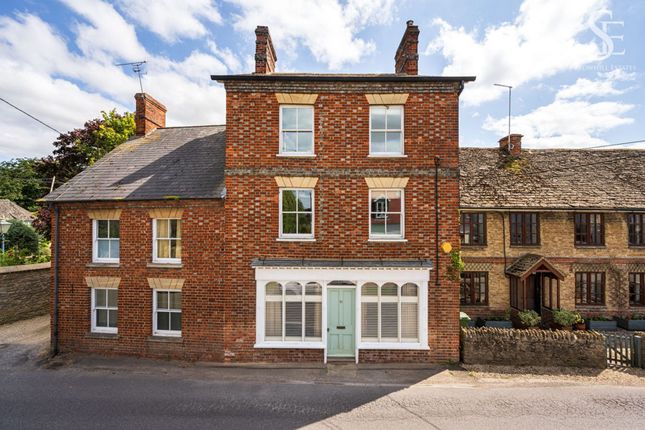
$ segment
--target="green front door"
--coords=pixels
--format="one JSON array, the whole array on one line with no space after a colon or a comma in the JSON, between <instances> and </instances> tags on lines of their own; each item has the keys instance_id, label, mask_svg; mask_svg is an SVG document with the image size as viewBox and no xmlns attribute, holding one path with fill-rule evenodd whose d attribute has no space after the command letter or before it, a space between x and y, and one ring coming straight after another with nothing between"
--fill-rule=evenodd
<instances>
[{"instance_id":1,"label":"green front door","mask_svg":"<svg viewBox=\"0 0 645 430\"><path fill-rule=\"evenodd\" d=\"M355 289L351 288L328 288L328 298L327 302L328 314L327 324L328 326L328 349L327 353L328 357L354 357L355 353Z\"/></svg>"}]
</instances>

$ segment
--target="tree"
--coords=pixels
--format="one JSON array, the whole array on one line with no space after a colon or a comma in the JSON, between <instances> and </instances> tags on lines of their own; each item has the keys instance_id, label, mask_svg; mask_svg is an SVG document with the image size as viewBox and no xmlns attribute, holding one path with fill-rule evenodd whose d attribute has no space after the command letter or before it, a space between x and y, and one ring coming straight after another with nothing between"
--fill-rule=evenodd
<instances>
[{"instance_id":1,"label":"tree","mask_svg":"<svg viewBox=\"0 0 645 430\"><path fill-rule=\"evenodd\" d=\"M27 252L33 255L37 254L39 250L39 237L35 230L30 226L20 221L13 221L5 237L5 239L10 248L15 248L20 252Z\"/></svg>"},{"instance_id":2,"label":"tree","mask_svg":"<svg viewBox=\"0 0 645 430\"><path fill-rule=\"evenodd\" d=\"M37 201L48 189L45 183L46 179L42 178L38 170L40 160L36 158L23 158L0 162L0 198L8 199L29 210L34 211L38 209Z\"/></svg>"}]
</instances>

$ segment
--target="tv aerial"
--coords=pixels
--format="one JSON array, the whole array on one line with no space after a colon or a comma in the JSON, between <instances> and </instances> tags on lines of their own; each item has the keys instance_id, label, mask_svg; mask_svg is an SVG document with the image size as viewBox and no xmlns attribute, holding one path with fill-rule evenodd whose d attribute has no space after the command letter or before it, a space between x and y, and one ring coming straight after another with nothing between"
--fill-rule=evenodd
<instances>
[{"instance_id":1,"label":"tv aerial","mask_svg":"<svg viewBox=\"0 0 645 430\"><path fill-rule=\"evenodd\" d=\"M141 92L143 93L142 78L142 74L146 74L143 71L143 65L147 63L144 59L144 61L132 62L117 64L115 65L118 66L130 66L132 67L132 71L138 75L138 77L140 85Z\"/></svg>"}]
</instances>

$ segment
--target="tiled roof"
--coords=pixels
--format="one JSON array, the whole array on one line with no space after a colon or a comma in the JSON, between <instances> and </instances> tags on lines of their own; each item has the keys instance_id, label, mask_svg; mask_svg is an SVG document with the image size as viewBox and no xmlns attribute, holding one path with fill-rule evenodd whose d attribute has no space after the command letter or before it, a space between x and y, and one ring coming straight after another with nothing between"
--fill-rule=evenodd
<instances>
[{"instance_id":1,"label":"tiled roof","mask_svg":"<svg viewBox=\"0 0 645 430\"><path fill-rule=\"evenodd\" d=\"M538 268L543 266L559 278L563 280L564 276L563 273L552 265L545 257L535 254L526 254L516 259L506 270L506 273L521 278L523 278Z\"/></svg>"},{"instance_id":2,"label":"tiled roof","mask_svg":"<svg viewBox=\"0 0 645 430\"><path fill-rule=\"evenodd\" d=\"M45 201L133 200L153 200L173 198L220 198L224 196L225 126L199 126L197 127L174 127L158 129L144 137L135 138L121 145L80 174L45 197Z\"/></svg>"},{"instance_id":3,"label":"tiled roof","mask_svg":"<svg viewBox=\"0 0 645 430\"><path fill-rule=\"evenodd\" d=\"M462 209L493 209L497 208L518 209L565 209L645 210L645 150L578 150L574 149L532 150L523 149L519 160L512 162L501 156L498 148L461 148L460 153L460 205Z\"/></svg>"},{"instance_id":4,"label":"tiled roof","mask_svg":"<svg viewBox=\"0 0 645 430\"><path fill-rule=\"evenodd\" d=\"M0 220L13 220L30 221L34 218L32 214L27 210L21 207L15 203L7 199L0 199Z\"/></svg>"}]
</instances>

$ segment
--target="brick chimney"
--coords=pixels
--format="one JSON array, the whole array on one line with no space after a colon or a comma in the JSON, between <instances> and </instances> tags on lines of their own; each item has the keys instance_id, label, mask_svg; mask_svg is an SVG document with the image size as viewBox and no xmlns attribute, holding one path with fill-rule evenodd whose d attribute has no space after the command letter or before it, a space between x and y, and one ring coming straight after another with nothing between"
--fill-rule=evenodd
<instances>
[{"instance_id":1,"label":"brick chimney","mask_svg":"<svg viewBox=\"0 0 645 430\"><path fill-rule=\"evenodd\" d=\"M150 133L156 129L165 127L166 121L166 114L167 110L165 106L151 96L145 93L135 93L136 108L135 117L136 131L136 135L142 136Z\"/></svg>"},{"instance_id":2,"label":"brick chimney","mask_svg":"<svg viewBox=\"0 0 645 430\"><path fill-rule=\"evenodd\" d=\"M275 72L275 67L277 60L277 56L274 49L268 27L266 26L257 26L255 31L256 35L255 71L256 74L267 74Z\"/></svg>"},{"instance_id":3,"label":"brick chimney","mask_svg":"<svg viewBox=\"0 0 645 430\"><path fill-rule=\"evenodd\" d=\"M509 136L506 136L499 140L499 145L500 151L503 151L511 155L516 158L519 158L521 154L521 140L524 135L518 134L510 134L510 142L511 146L510 151L508 147L509 140Z\"/></svg>"},{"instance_id":4,"label":"brick chimney","mask_svg":"<svg viewBox=\"0 0 645 430\"><path fill-rule=\"evenodd\" d=\"M395 73L399 74L418 75L418 42L419 30L412 20L408 20L406 23L406 29L396 52L395 59Z\"/></svg>"}]
</instances>

